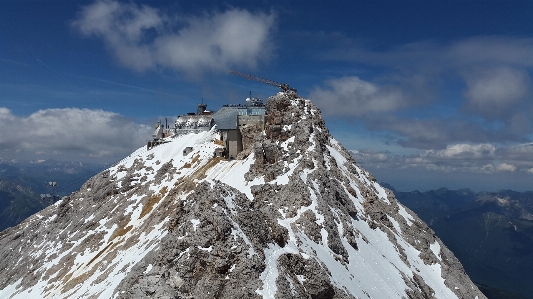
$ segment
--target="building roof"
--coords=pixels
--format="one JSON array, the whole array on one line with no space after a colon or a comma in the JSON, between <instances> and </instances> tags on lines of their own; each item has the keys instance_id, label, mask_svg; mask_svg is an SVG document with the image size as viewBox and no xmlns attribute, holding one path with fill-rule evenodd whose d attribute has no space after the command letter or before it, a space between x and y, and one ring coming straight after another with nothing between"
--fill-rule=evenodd
<instances>
[{"instance_id":1,"label":"building roof","mask_svg":"<svg viewBox=\"0 0 533 299\"><path fill-rule=\"evenodd\" d=\"M237 129L237 121L239 113L239 107L222 107L221 109L216 112L213 116L214 119L217 126L217 129L222 130L230 130Z\"/></svg>"},{"instance_id":2,"label":"building roof","mask_svg":"<svg viewBox=\"0 0 533 299\"><path fill-rule=\"evenodd\" d=\"M230 130L237 129L238 125L238 115L265 115L266 110L264 106L224 106L213 115L213 118L219 130Z\"/></svg>"}]
</instances>

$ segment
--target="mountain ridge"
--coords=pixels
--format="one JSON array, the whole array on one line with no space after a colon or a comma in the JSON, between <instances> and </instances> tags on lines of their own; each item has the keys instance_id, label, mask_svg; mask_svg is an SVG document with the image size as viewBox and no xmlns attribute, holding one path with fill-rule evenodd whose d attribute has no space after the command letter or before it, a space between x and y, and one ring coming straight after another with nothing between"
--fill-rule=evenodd
<instances>
[{"instance_id":1,"label":"mountain ridge","mask_svg":"<svg viewBox=\"0 0 533 299\"><path fill-rule=\"evenodd\" d=\"M81 189L15 227L0 233L0 295L10 298L84 297L89 298L233 298L239 297L288 298L393 298L485 298L465 273L460 263L424 222L397 201L392 192L381 187L370 173L358 166L346 150L329 133L317 107L291 92L274 95L266 103L267 113L264 132L251 132L238 159L229 161L212 155L219 146L217 128L207 132L177 136L150 150L140 149L121 162L87 181ZM193 149L184 154L186 147Z\"/></svg>"}]
</instances>

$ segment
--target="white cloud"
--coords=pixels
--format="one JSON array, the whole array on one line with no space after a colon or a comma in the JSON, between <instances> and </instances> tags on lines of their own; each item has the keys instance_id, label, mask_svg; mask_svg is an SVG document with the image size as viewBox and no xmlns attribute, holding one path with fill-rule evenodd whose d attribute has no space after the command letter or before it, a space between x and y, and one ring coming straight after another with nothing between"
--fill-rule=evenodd
<instances>
[{"instance_id":1,"label":"white cloud","mask_svg":"<svg viewBox=\"0 0 533 299\"><path fill-rule=\"evenodd\" d=\"M452 43L446 47L443 53L454 65L463 64L475 64L480 63L484 64L488 63L490 64L497 63L513 65L533 66L533 57L530 56L533 49L533 38L508 37L504 36L479 36L469 38Z\"/></svg>"},{"instance_id":2,"label":"white cloud","mask_svg":"<svg viewBox=\"0 0 533 299\"><path fill-rule=\"evenodd\" d=\"M486 164L481 167L480 171L484 173L490 173L494 172L494 168L495 169L493 165L491 164Z\"/></svg>"},{"instance_id":3,"label":"white cloud","mask_svg":"<svg viewBox=\"0 0 533 299\"><path fill-rule=\"evenodd\" d=\"M468 104L474 114L492 119L512 116L533 109L533 102L521 101L529 95L531 82L529 73L533 67L533 38L526 38L499 36L480 36L441 43L430 41L421 41L405 44L379 51L367 49L364 44L356 40L333 34L326 40L331 47L316 57L322 57L334 61L347 61L357 63L357 69L361 69L362 65L383 67L383 71L378 78L389 80L388 84L402 87L403 93L420 99L408 99L412 103L427 104L429 100L440 101L443 107L451 107L447 102L456 102L460 100ZM463 93L464 99L456 99L453 91L458 87L456 79L462 80L468 87ZM520 121L516 126L521 127L530 126L529 122ZM506 122L506 126L512 125ZM451 86L447 85L451 81Z\"/></svg>"},{"instance_id":4,"label":"white cloud","mask_svg":"<svg viewBox=\"0 0 533 299\"><path fill-rule=\"evenodd\" d=\"M89 36L93 35L102 38L109 49L123 65L137 71L143 71L160 67L170 68L192 74L197 74L207 71L227 70L233 66L254 67L259 61L268 59L272 51L271 32L274 28L275 14L253 13L246 10L234 8L223 12L217 12L197 17L179 15L169 16L158 10L145 5L125 4L114 1L98 1L93 4L84 7L79 16L72 24L83 34Z\"/></svg>"},{"instance_id":5,"label":"white cloud","mask_svg":"<svg viewBox=\"0 0 533 299\"><path fill-rule=\"evenodd\" d=\"M464 76L468 87L463 96L470 100L470 105L475 109L479 111L484 115L492 116L499 115L511 108L522 98L527 95L529 89L530 81L529 76L527 72L514 69L507 67L500 67L498 68L484 69L469 73Z\"/></svg>"},{"instance_id":6,"label":"white cloud","mask_svg":"<svg viewBox=\"0 0 533 299\"><path fill-rule=\"evenodd\" d=\"M12 115L10 110L4 107L0 107L0 121L6 122L4 121L10 121L14 119L13 115Z\"/></svg>"},{"instance_id":7,"label":"white cloud","mask_svg":"<svg viewBox=\"0 0 533 299\"><path fill-rule=\"evenodd\" d=\"M533 168L531 168L527 170L529 173L533 174Z\"/></svg>"},{"instance_id":8,"label":"white cloud","mask_svg":"<svg viewBox=\"0 0 533 299\"><path fill-rule=\"evenodd\" d=\"M452 145L448 145L446 149L440 150L429 150L426 152L426 156L435 158L450 159L473 159L488 158L493 156L497 148L490 144L454 144Z\"/></svg>"},{"instance_id":9,"label":"white cloud","mask_svg":"<svg viewBox=\"0 0 533 299\"><path fill-rule=\"evenodd\" d=\"M390 152L386 151L380 151L368 149L367 149L359 151L357 150L352 150L348 151L351 152L353 156L358 157L365 160L366 162L370 162L371 161L375 163L377 162L381 163L384 162L389 161L390 157Z\"/></svg>"},{"instance_id":10,"label":"white cloud","mask_svg":"<svg viewBox=\"0 0 533 299\"><path fill-rule=\"evenodd\" d=\"M524 143L526 144L521 144L513 146L511 146L499 149L500 155L504 155L509 157L515 159L519 160L528 157L533 157L533 143Z\"/></svg>"},{"instance_id":11,"label":"white cloud","mask_svg":"<svg viewBox=\"0 0 533 299\"><path fill-rule=\"evenodd\" d=\"M434 70L455 69L480 65L504 65L533 67L533 58L530 54L533 50L533 38L512 37L504 36L477 36L441 43L430 41L419 41L400 45L384 51L373 51L364 48L361 42L335 33L326 36L321 32L315 35L310 35L311 38L316 38L322 44L327 44L335 46L320 56L329 60L340 61L350 61L375 65L411 67L424 67L431 66Z\"/></svg>"},{"instance_id":12,"label":"white cloud","mask_svg":"<svg viewBox=\"0 0 533 299\"><path fill-rule=\"evenodd\" d=\"M350 151L356 160L364 166L383 169L394 169L421 168L434 171L445 172L464 172L479 173L512 172L521 171L530 173L533 166L533 160L530 159L533 154L533 144L521 144L497 147L491 144L455 144L449 145L446 149L438 150L433 149L425 151L415 155L394 155L387 151L365 150L352 150Z\"/></svg>"},{"instance_id":13,"label":"white cloud","mask_svg":"<svg viewBox=\"0 0 533 299\"><path fill-rule=\"evenodd\" d=\"M122 158L144 144L146 140L150 138L152 129L146 126L138 124L115 113L101 110L79 109L75 108L39 110L27 117L20 117L13 115L7 108L0 108L0 154L3 158L34 159L44 158L48 159L52 158L60 160L80 160L99 159L108 162L114 159Z\"/></svg>"},{"instance_id":14,"label":"white cloud","mask_svg":"<svg viewBox=\"0 0 533 299\"><path fill-rule=\"evenodd\" d=\"M393 111L405 106L404 97L400 91L391 87L381 87L356 77L342 77L342 78L330 80L325 83L328 88L315 87L310 93L309 98L315 102L324 113L326 115L351 116L362 116L366 114L389 112Z\"/></svg>"},{"instance_id":15,"label":"white cloud","mask_svg":"<svg viewBox=\"0 0 533 299\"><path fill-rule=\"evenodd\" d=\"M505 163L501 163L495 168L499 171L508 172L513 172L517 170L517 167L513 165Z\"/></svg>"}]
</instances>

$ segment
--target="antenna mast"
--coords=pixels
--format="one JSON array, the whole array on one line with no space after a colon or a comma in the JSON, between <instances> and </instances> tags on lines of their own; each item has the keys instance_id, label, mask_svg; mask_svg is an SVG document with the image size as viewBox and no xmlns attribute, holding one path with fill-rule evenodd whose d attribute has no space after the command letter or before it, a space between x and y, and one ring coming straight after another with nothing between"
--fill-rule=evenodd
<instances>
[{"instance_id":1,"label":"antenna mast","mask_svg":"<svg viewBox=\"0 0 533 299\"><path fill-rule=\"evenodd\" d=\"M279 88L284 92L291 91L296 93L298 91L294 88L292 88L286 83L284 84L271 80L255 76L242 73L234 70L230 70L230 73L239 76L243 77L249 80L252 80L275 86Z\"/></svg>"}]
</instances>

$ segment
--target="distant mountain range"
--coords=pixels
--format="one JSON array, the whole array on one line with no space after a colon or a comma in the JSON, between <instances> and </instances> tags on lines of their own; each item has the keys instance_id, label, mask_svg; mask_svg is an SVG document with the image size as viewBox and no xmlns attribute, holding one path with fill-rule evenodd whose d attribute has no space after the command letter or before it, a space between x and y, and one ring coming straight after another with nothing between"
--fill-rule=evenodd
<instances>
[{"instance_id":1,"label":"distant mountain range","mask_svg":"<svg viewBox=\"0 0 533 299\"><path fill-rule=\"evenodd\" d=\"M67 195L79 189L83 183L105 165L101 164L56 161L52 160L26 161L6 160L0 159L0 231L18 224L31 215L41 210L49 204L40 199L40 194L46 194L53 191L48 189L45 183L52 181L57 183L55 191L58 196Z\"/></svg>"},{"instance_id":2,"label":"distant mountain range","mask_svg":"<svg viewBox=\"0 0 533 299\"><path fill-rule=\"evenodd\" d=\"M441 189L424 192L415 191L411 192L394 192L398 200L412 210L429 225L458 258L473 281L480 285L480 289L490 298L533 298L533 285L531 281L533 274L533 191L525 192L517 192L509 190L504 190L493 192L474 192L467 189L453 190Z\"/></svg>"}]
</instances>

